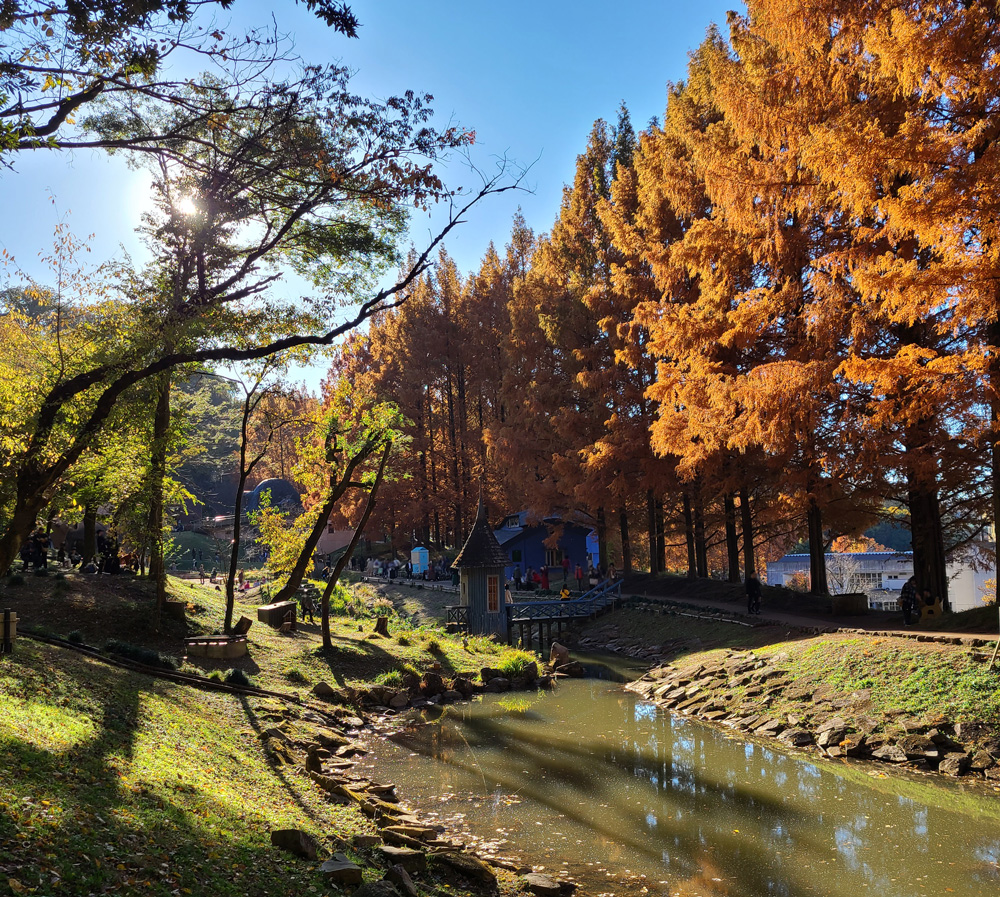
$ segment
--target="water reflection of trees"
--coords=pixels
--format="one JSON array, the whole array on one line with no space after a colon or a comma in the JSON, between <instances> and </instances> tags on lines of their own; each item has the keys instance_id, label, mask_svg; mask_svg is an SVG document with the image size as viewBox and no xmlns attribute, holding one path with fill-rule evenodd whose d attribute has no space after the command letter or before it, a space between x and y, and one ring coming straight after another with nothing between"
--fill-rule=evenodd
<instances>
[{"instance_id":1,"label":"water reflection of trees","mask_svg":"<svg viewBox=\"0 0 1000 897\"><path fill-rule=\"evenodd\" d=\"M864 888L891 897L913 894L916 876L922 876L919 891L976 894L976 883L996 885L996 868L988 858L1000 856L1000 843L986 825L975 825L952 811L897 797L892 785L838 773L838 767L817 764L656 711L625 696L591 688L584 699L566 689L523 717L491 716L488 709L471 706L447 714L436 723L404 734L400 740L411 751L436 758L443 785L491 794L516 794L523 803L513 808L498 801L483 802L488 821L518 831L542 819L547 837L562 836L570 846L578 838L589 839L580 850L611 869L629 869L672 882L688 882L692 893L797 897L807 894L853 895Z\"/></svg>"}]
</instances>

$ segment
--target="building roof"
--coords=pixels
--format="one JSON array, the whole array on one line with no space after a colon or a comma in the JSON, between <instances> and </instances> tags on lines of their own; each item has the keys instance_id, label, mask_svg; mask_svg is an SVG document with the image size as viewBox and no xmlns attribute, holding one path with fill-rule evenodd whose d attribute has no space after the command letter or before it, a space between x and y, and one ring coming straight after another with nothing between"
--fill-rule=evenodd
<instances>
[{"instance_id":1,"label":"building roof","mask_svg":"<svg viewBox=\"0 0 1000 897\"><path fill-rule=\"evenodd\" d=\"M580 522L563 518L556 515L552 515L545 517L536 517L532 511L523 510L506 516L503 521L504 525L493 531L500 545L505 546L519 538L534 533L546 527L554 527L561 526L568 529L581 529L589 532L593 531L592 527ZM512 524L516 519L517 525ZM537 522L528 522L532 520Z\"/></svg>"},{"instance_id":2,"label":"building roof","mask_svg":"<svg viewBox=\"0 0 1000 897\"><path fill-rule=\"evenodd\" d=\"M296 489L289 481L279 478L270 478L261 482L251 491L244 493L244 506L246 511L255 511L259 509L263 492L270 492L271 507L296 508L301 509L302 505L300 495Z\"/></svg>"},{"instance_id":3,"label":"building roof","mask_svg":"<svg viewBox=\"0 0 1000 897\"><path fill-rule=\"evenodd\" d=\"M452 566L456 568L487 567L505 567L509 560L488 523L485 506L482 498L480 497L476 520L472 530Z\"/></svg>"},{"instance_id":4,"label":"building roof","mask_svg":"<svg viewBox=\"0 0 1000 897\"><path fill-rule=\"evenodd\" d=\"M868 558L878 558L883 559L897 557L903 559L907 559L912 558L913 551L881 551L879 552L826 552L824 557L849 557L861 559ZM811 556L806 553L796 553L792 554L787 554L781 558L777 562L802 558L808 558ZM777 563L773 561L770 563Z\"/></svg>"}]
</instances>

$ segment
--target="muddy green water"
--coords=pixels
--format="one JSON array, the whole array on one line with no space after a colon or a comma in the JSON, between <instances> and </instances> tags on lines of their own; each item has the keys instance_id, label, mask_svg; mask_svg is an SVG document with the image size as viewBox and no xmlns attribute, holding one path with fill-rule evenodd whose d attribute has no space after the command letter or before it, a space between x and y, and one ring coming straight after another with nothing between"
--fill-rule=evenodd
<instances>
[{"instance_id":1,"label":"muddy green water","mask_svg":"<svg viewBox=\"0 0 1000 897\"><path fill-rule=\"evenodd\" d=\"M436 711L435 717L415 712L391 721L391 740L372 739L365 767L373 778L395 782L411 806L477 845L482 853L521 857L553 874L564 871L590 894L657 894L797 897L803 895L905 897L953 894L972 897L1000 895L1000 798L954 783L932 784L926 777L886 777L874 766L814 761L669 715L605 680L561 682L557 691L493 696Z\"/></svg>"}]
</instances>

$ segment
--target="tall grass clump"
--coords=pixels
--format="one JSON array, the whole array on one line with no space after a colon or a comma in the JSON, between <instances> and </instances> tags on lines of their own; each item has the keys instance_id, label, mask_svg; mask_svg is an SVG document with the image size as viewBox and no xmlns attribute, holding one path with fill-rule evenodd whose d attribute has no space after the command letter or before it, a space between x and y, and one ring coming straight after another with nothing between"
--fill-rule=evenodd
<instances>
[{"instance_id":1,"label":"tall grass clump","mask_svg":"<svg viewBox=\"0 0 1000 897\"><path fill-rule=\"evenodd\" d=\"M535 656L529 652L518 649L508 648L500 655L495 668L500 670L507 679L522 677L529 665L536 662Z\"/></svg>"},{"instance_id":2,"label":"tall grass clump","mask_svg":"<svg viewBox=\"0 0 1000 897\"><path fill-rule=\"evenodd\" d=\"M396 688L402 687L403 683L403 672L397 669L384 672L378 675L374 680L375 684L387 687Z\"/></svg>"}]
</instances>

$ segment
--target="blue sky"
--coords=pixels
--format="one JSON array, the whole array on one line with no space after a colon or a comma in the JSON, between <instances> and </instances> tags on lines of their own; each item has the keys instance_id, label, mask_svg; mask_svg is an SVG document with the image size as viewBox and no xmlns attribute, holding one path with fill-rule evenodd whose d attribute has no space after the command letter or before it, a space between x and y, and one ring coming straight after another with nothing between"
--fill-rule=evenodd
<instances>
[{"instance_id":1,"label":"blue sky","mask_svg":"<svg viewBox=\"0 0 1000 897\"><path fill-rule=\"evenodd\" d=\"M236 28L269 22L273 10L280 28L294 36L298 53L306 60L342 62L356 71L354 82L359 92L381 98L409 89L432 93L440 122L451 120L478 132L473 158L482 169L491 168L495 156L504 155L532 168L526 182L534 192L498 197L480 207L466 226L448 240L448 248L464 272L476 268L490 239L503 246L516 208L521 205L530 226L539 232L548 230L558 210L563 184L571 180L576 156L583 148L594 119L602 117L613 123L620 100L628 102L637 129L664 109L666 82L683 79L689 50L698 45L711 21L725 28L726 9L743 6L730 0L600 3L509 0L505 3L419 3L394 0L357 0L352 5L362 24L359 40L349 40L326 29L301 6L239 0L218 21ZM70 227L77 235L95 234L92 255L95 261L121 254L120 243L140 259L143 251L133 231L147 191L141 178L118 161L88 151L65 155L41 151L15 159L15 169L0 171L0 191L6 211L0 242L27 270L38 271L35 258L51 246L53 228L60 215L69 214ZM415 244L425 240L434 222L416 215L411 231ZM446 174L451 181L469 180L459 165Z\"/></svg>"},{"instance_id":2,"label":"blue sky","mask_svg":"<svg viewBox=\"0 0 1000 897\"><path fill-rule=\"evenodd\" d=\"M231 12L220 15L217 23L234 31L271 22L272 11L280 29L294 37L297 53L308 62L340 62L355 71L353 82L358 93L382 99L409 89L432 94L439 124L457 123L478 133L472 156L478 167L487 171L502 154L531 169L525 183L532 190L494 197L474 211L469 221L448 239L447 248L464 273L476 269L491 239L502 249L518 205L535 232L548 231L558 211L563 185L572 180L576 160L597 117L614 123L620 101L628 103L637 130L664 111L667 82L684 79L689 51L699 44L713 21L725 31L726 10L744 6L730 0L599 3L513 0L501 4L401 2L397 0L356 0L352 5L362 24L359 39L349 40L328 30L304 8L287 2L267 4L259 0L236 0ZM45 150L17 157L13 170L0 170L0 193L4 210L0 244L30 273L47 280L36 259L51 248L53 228L62 215L77 236L93 234L92 257L95 263L128 252L140 262L145 254L134 230L149 193L141 176L128 170L123 160L88 151L62 155ZM424 244L437 222L415 213L410 234L416 246ZM444 173L449 184L469 183L469 173L458 164ZM319 376L310 373L306 378L314 386Z\"/></svg>"}]
</instances>

